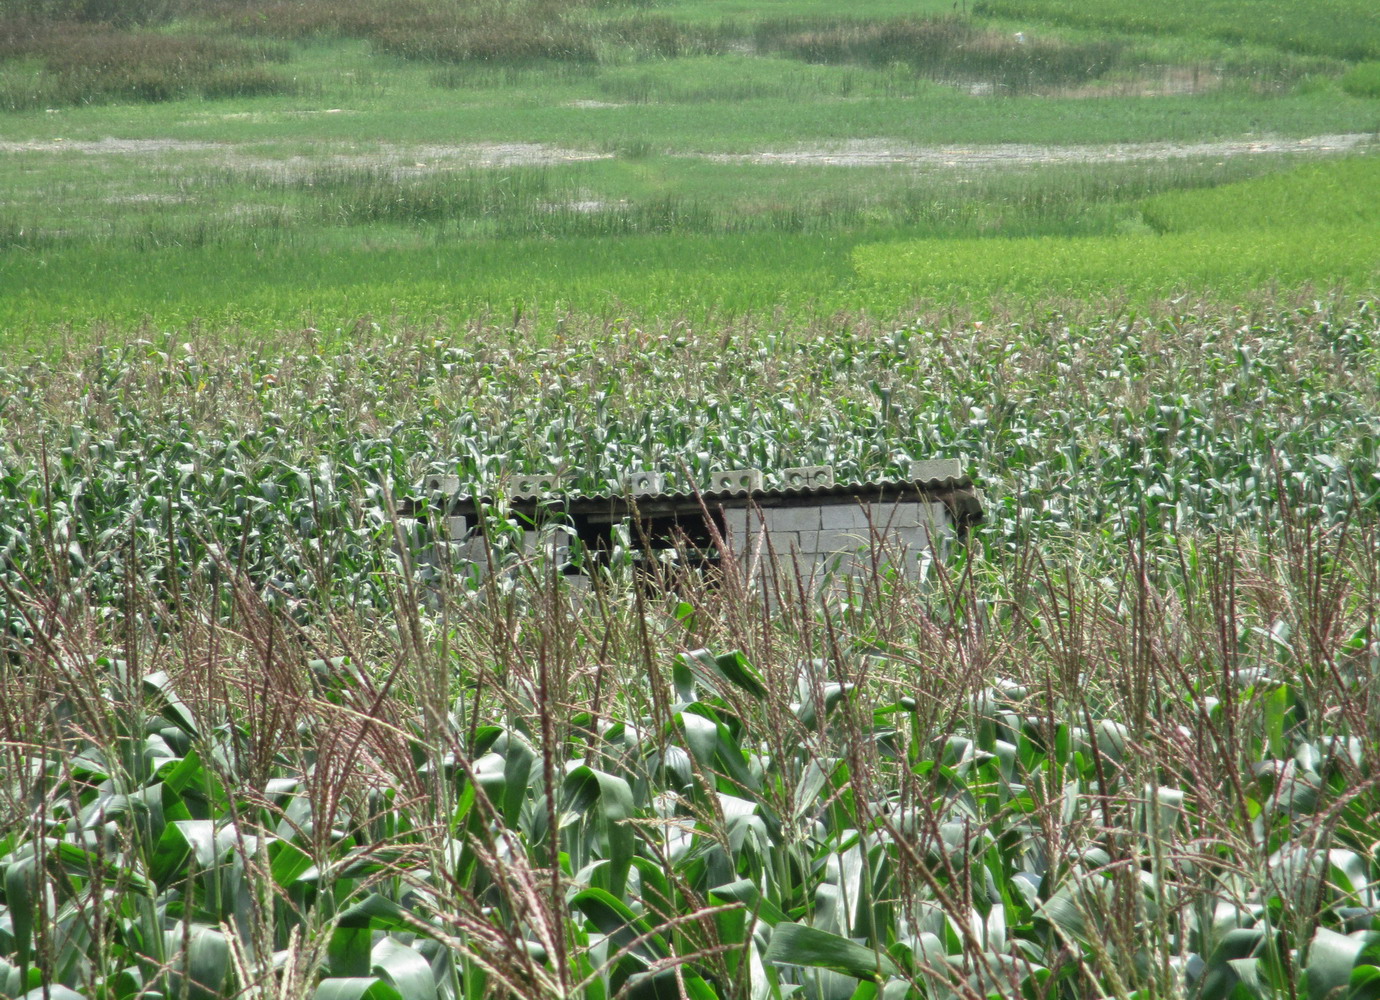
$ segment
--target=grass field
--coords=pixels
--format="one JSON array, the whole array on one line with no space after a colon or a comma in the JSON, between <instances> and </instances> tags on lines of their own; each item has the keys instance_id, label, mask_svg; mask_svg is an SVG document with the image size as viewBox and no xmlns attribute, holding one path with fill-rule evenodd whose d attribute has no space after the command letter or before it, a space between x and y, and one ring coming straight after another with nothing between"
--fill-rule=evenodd
<instances>
[{"instance_id":1,"label":"grass field","mask_svg":"<svg viewBox=\"0 0 1380 1000\"><path fill-rule=\"evenodd\" d=\"M0 101L18 109L4 116L7 171L0 207L0 324L9 340L41 341L49 332L190 324L342 328L379 319L462 327L470 316L529 315L544 331L569 313L655 324L713 316L800 316L841 311L900 317L941 295L976 300L1002 287L1032 301L1095 283L1106 297L1218 293L1226 298L1266 288L1363 288L1373 275L1370 222L1336 234L1360 253L1327 252L1329 236L1283 227L1181 253L1173 239L1149 240L1137 203L1156 194L1214 188L1289 169L1294 155L1250 154L1252 140L1280 146L1317 136L1370 134L1380 127L1380 105L1367 87L1368 57L1307 45L1285 34L1243 40L1216 32L1216 7L1152 33L1126 25L1109 35L1075 24L1061 7L983 18L943 9L855 6L846 17L800 2L752 10L710 3L435 8L401 0L394 4L130 4L107 26L84 6L75 22L11 16L0 42ZM1039 270L1011 283L1002 264L1041 238L1078 237ZM1187 159L1149 146L1108 170L1091 164L1123 158L1123 144L1199 145ZM1126 249L1162 264L1145 272L1097 263ZM889 247L950 262L917 278ZM1084 149L1083 162L1041 160L1044 150ZM1283 249L1299 238L1321 249L1313 262ZM36 2L14 12L53 15Z\"/></svg>"},{"instance_id":2,"label":"grass field","mask_svg":"<svg viewBox=\"0 0 1380 1000\"><path fill-rule=\"evenodd\" d=\"M60 156L34 155L22 203L0 231L9 248L0 274L11 292L0 299L0 319L12 341L42 342L45 330L205 325L241 329L349 329L359 322L439 324L442 329L519 320L546 332L571 317L630 318L640 323L709 322L766 316L783 323L842 313L900 316L918 303L947 301L975 309L994 294L1009 305L1092 297L1147 301L1210 291L1229 299L1262 290L1370 288L1380 270L1380 231L1369 192L1379 187L1375 159L1366 155L1287 170L1268 158L924 172L893 168L732 165L680 158L618 158L577 165L400 173L397 167L228 168L213 161L194 173L185 153L166 164L161 180L115 156L102 185L80 184Z\"/></svg>"},{"instance_id":3,"label":"grass field","mask_svg":"<svg viewBox=\"0 0 1380 1000\"><path fill-rule=\"evenodd\" d=\"M1258 287L1298 285L1372 287L1380 270L1380 217L1372 193L1380 188L1380 160L1359 157L1215 187L1156 195L1137 203L1138 214L1123 216L1117 233L1067 237L1041 236L1010 239L940 239L859 245L852 254L859 281L908 287L920 296L957 298L1016 293L1034 298L1052 294L1075 297L1089 289L1111 288L1166 297L1196 290L1193 282L1236 295Z\"/></svg>"},{"instance_id":4,"label":"grass field","mask_svg":"<svg viewBox=\"0 0 1380 1000\"><path fill-rule=\"evenodd\" d=\"M1160 2L799 0L0 0L0 997L51 1000L1299 1000L1380 996L1380 518L1380 105L1376 13L1358 0ZM878 568L812 593L785 552L767 553L771 580L750 585L739 539L704 573L684 559L641 560L622 534L600 561L575 548L587 589L556 571L553 534L525 549L502 510L516 476L557 475L567 489L607 491L641 468L688 487L720 469L831 464L840 480L905 474L912 460L956 456L982 489L985 518L966 538L941 537L911 580ZM443 556L432 527L396 513L424 477L444 472L495 498L488 572Z\"/></svg>"}]
</instances>

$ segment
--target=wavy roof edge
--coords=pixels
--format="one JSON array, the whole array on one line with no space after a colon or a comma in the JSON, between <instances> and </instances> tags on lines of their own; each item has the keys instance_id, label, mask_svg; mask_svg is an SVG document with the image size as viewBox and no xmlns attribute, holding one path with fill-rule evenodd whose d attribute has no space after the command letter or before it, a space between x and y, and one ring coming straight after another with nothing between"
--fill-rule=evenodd
<instances>
[{"instance_id":1,"label":"wavy roof edge","mask_svg":"<svg viewBox=\"0 0 1380 1000\"><path fill-rule=\"evenodd\" d=\"M785 486L750 489L743 487L721 490L686 488L676 490L640 493L612 490L591 493L554 490L536 494L506 496L456 493L446 495L446 505L451 512L483 506L502 504L517 511L595 505L626 505L629 509L664 504L735 504L853 497L864 499L908 492L935 494L940 498L963 495L967 516L981 518L981 502L970 475L939 478L864 480L816 485ZM422 497L406 501L404 513L415 509Z\"/></svg>"},{"instance_id":2,"label":"wavy roof edge","mask_svg":"<svg viewBox=\"0 0 1380 1000\"><path fill-rule=\"evenodd\" d=\"M598 493L554 493L513 498L528 502L549 502L563 499L631 501L635 503L699 498L708 501L731 499L752 499L782 497L792 498L831 495L852 495L860 492L913 489L930 492L972 488L975 482L967 475L959 477L937 478L926 480L897 479L893 480L861 480L817 486L793 486L767 487L751 490L744 488L714 490L685 488L654 493L633 493L609 490Z\"/></svg>"}]
</instances>

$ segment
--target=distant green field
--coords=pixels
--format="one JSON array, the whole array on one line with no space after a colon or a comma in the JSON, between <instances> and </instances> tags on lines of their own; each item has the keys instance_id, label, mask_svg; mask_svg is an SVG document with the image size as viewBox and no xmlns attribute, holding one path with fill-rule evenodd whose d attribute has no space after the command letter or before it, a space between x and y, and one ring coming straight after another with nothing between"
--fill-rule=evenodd
<instances>
[{"instance_id":1,"label":"distant green field","mask_svg":"<svg viewBox=\"0 0 1380 1000\"><path fill-rule=\"evenodd\" d=\"M660 0L653 9L668 16L690 20L711 21L730 19L753 21L766 18L795 17L835 18L842 15L858 19L869 19L951 14L954 9L953 0L856 0L842 7L836 0Z\"/></svg>"},{"instance_id":2,"label":"distant green field","mask_svg":"<svg viewBox=\"0 0 1380 1000\"><path fill-rule=\"evenodd\" d=\"M375 249L363 244L259 251L244 247L101 252L77 250L40 255L10 254L0 275L9 292L0 299L0 326L12 340L27 335L36 344L45 328L103 324L119 330L138 326L146 320L158 328L196 325L230 331L348 328L358 321L460 327L471 321L520 325L520 317L536 318L547 331L564 315L705 320L781 311L794 319L857 305L843 294L849 278L848 246L826 236L698 237L678 234L621 238L477 240L445 246Z\"/></svg>"},{"instance_id":3,"label":"distant green field","mask_svg":"<svg viewBox=\"0 0 1380 1000\"><path fill-rule=\"evenodd\" d=\"M129 159L107 162L102 183L85 183L35 154L31 169L18 175L24 213L1 217L0 326L11 340L41 340L46 328L199 326L232 329L348 328L359 320L462 326L472 318L509 322L515 315L546 330L568 315L705 322L751 316L802 322L838 311L898 316L918 300L980 301L986 294L1032 298L1097 293L1169 294L1179 290L1233 295L1264 287L1346 283L1361 288L1374 274L1375 211L1368 199L1377 158L1361 157L1278 174L1281 161L1268 157L924 173L890 168L761 166L674 158L614 159L564 167L503 168L398 177L381 168L319 168L285 176L205 162L198 173L177 157L158 172ZM1225 212L1251 231L1203 232L1203 226ZM1276 201L1302 207L1277 217L1263 207Z\"/></svg>"},{"instance_id":4,"label":"distant green field","mask_svg":"<svg viewBox=\"0 0 1380 1000\"><path fill-rule=\"evenodd\" d=\"M816 1L666 0L663 4L428 1L135 0L103 9L96 0L12 0L0 23L0 221L0 339L40 340L46 330L201 324L286 329L309 323L347 327L363 317L460 324L480 316L695 318L751 315L805 317L838 311L894 316L935 294L975 301L992 290L1063 294L1082 285L1233 293L1270 282L1325 282L1334 257L1325 241L1306 257L1281 250L1280 232L1306 234L1334 196L1317 188L1307 218L1272 218L1216 249L1187 246L1182 213L1214 218L1194 207L1193 192L1253 199L1296 160L1280 155L1228 156L1207 145L1193 155L1121 164L1113 143L1203 143L1380 131L1371 61L1353 61L1348 51L1218 32L1221 4L1187 8L1152 31L1128 23L1109 32L1052 4L974 14L962 4L876 0L842 9ZM1336 1L1319 8L1270 0L1279 32L1307 29L1367 37L1365 10ZM946 157L871 166L867 156L953 150L953 164L984 146L982 169L946 165ZM1084 163L1038 164L1023 147L1080 147ZM1342 258L1334 280L1365 284L1368 260L1354 254ZM1114 261L1133 250L1146 266L1119 270ZM806 154L803 162L761 161L761 153ZM1123 16L1110 2L1090 10Z\"/></svg>"},{"instance_id":5,"label":"distant green field","mask_svg":"<svg viewBox=\"0 0 1380 1000\"><path fill-rule=\"evenodd\" d=\"M1229 296L1269 287L1371 288L1380 278L1380 211L1374 193L1380 189L1380 158L1370 156L1305 166L1291 171L1207 189L1160 194L1140 202L1141 220L1148 231L1065 238L918 240L858 246L852 253L860 282L907 288L919 296L1078 296L1092 291L1114 289L1145 296L1200 292L1208 287Z\"/></svg>"},{"instance_id":6,"label":"distant green field","mask_svg":"<svg viewBox=\"0 0 1380 1000\"><path fill-rule=\"evenodd\" d=\"M598 151L743 152L864 139L926 144L1187 142L1260 133L1302 137L1323 133L1372 132L1380 125L1380 102L1341 93L1335 86L1269 96L1238 90L1206 96L982 97L886 71L847 67L811 67L783 61L695 59L637 69L619 69L572 79L522 78L512 87L485 76L453 88L430 87L427 73L408 66L374 92L342 82L324 86L321 94L143 105L88 106L5 116L7 141L91 140L156 136L186 141L270 144L291 152L328 152L320 144L503 142L551 143ZM329 48L312 57L316 64L329 63Z\"/></svg>"},{"instance_id":7,"label":"distant green field","mask_svg":"<svg viewBox=\"0 0 1380 1000\"><path fill-rule=\"evenodd\" d=\"M925 240L865 245L854 249L853 258L860 283L875 281L880 288L908 289L917 299L1011 297L1037 300L1056 297L1085 298L1116 292L1135 300L1212 292L1236 298L1260 289L1312 286L1321 290L1373 287L1380 274L1380 233L1371 228L1317 226L1228 233L1198 232L1148 236L1140 235L1056 238Z\"/></svg>"},{"instance_id":8,"label":"distant green field","mask_svg":"<svg viewBox=\"0 0 1380 1000\"><path fill-rule=\"evenodd\" d=\"M1212 188L1159 194L1144 201L1140 207L1145 221L1159 232L1218 232L1248 229L1333 228L1352 228L1359 232L1380 232L1380 156L1371 155L1299 167L1288 172L1264 176Z\"/></svg>"}]
</instances>

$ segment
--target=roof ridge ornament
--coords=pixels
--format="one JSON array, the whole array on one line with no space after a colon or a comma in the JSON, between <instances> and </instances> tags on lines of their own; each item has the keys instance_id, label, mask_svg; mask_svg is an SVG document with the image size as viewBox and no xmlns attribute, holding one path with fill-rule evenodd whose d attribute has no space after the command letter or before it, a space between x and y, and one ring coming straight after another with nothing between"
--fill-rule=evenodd
<instances>
[{"instance_id":1,"label":"roof ridge ornament","mask_svg":"<svg viewBox=\"0 0 1380 1000\"><path fill-rule=\"evenodd\" d=\"M836 484L832 465L821 465L819 466L808 466L783 469L778 476L781 487L788 489L813 489L831 487Z\"/></svg>"},{"instance_id":2,"label":"roof ridge ornament","mask_svg":"<svg viewBox=\"0 0 1380 1000\"><path fill-rule=\"evenodd\" d=\"M909 466L909 477L912 481L919 482L947 481L962 478L962 464L960 459L930 459L911 462Z\"/></svg>"},{"instance_id":3,"label":"roof ridge ornament","mask_svg":"<svg viewBox=\"0 0 1380 1000\"><path fill-rule=\"evenodd\" d=\"M634 496L644 496L664 493L666 477L660 473L648 470L640 470L627 473L623 479L622 484L624 491L628 494Z\"/></svg>"},{"instance_id":4,"label":"roof ridge ornament","mask_svg":"<svg viewBox=\"0 0 1380 1000\"><path fill-rule=\"evenodd\" d=\"M764 477L761 469L751 468L718 471L711 473L708 491L713 493L724 492L759 492L763 489Z\"/></svg>"}]
</instances>

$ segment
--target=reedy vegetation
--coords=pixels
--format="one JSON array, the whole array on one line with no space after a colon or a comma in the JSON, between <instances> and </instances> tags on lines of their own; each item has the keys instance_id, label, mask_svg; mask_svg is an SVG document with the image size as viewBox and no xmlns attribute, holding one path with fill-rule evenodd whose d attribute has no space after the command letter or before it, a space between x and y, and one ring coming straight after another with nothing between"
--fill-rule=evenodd
<instances>
[{"instance_id":1,"label":"reedy vegetation","mask_svg":"<svg viewBox=\"0 0 1380 1000\"><path fill-rule=\"evenodd\" d=\"M1017 40L1003 28L952 15L921 18L795 17L711 23L672 16L639 3L580 0L514 0L501 4L467 2L442 4L420 0L297 2L252 0L140 4L19 2L0 12L0 60L26 57L41 60L41 73L1 78L0 108L12 110L113 100L164 101L198 93L214 97L291 92L294 78L243 63L288 60L283 41L366 40L375 55L440 64L545 68L618 66L748 49L762 55L782 55L812 63L905 68L917 78L949 82L982 81L1009 95L1085 85L1116 71L1142 71L1151 59L1144 49L1120 39L1037 36ZM1277 57L1227 61L1218 71L1256 86L1290 86L1305 74L1339 75L1346 66L1340 59ZM197 47L215 53L212 63L185 59ZM1336 55L1362 59L1371 54L1364 47L1357 56L1349 48ZM271 46L245 46L245 39L272 39Z\"/></svg>"},{"instance_id":2,"label":"reedy vegetation","mask_svg":"<svg viewBox=\"0 0 1380 1000\"><path fill-rule=\"evenodd\" d=\"M261 353L169 338L9 365L0 374L6 642L0 701L5 763L0 991L171 996L784 996L798 983L808 996L1265 997L1370 989L1377 866L1377 494L1376 307L1365 302L1305 309L998 325L922 323L887 336L655 335L627 327L540 347L497 331L460 343L412 332L382 344L276 343ZM538 559L483 581L408 566L389 497L434 469L501 491L507 473L554 470L591 489L635 465L697 476L713 466L833 463L844 476L894 470L910 456L962 454L988 490L989 522L912 586L879 574L831 604L790 597L771 618L741 590L731 558L715 581L674 573L647 589L616 559L577 601Z\"/></svg>"},{"instance_id":3,"label":"reedy vegetation","mask_svg":"<svg viewBox=\"0 0 1380 1000\"><path fill-rule=\"evenodd\" d=\"M1373 59L1380 55L1380 17L1362 0L1325 0L1309 5L1303 17L1300 8L1287 0L1266 0L1251 9L1252 17L1241 17L1241 8L1229 0L1208 0L1188 8L1169 0L1152 0L1146 3L1111 0L1086 5L1068 0L977 0L973 8L979 13L1014 18L1034 18L1057 24L1070 24L1131 33L1195 34L1235 42L1250 41L1289 51L1311 52L1353 59Z\"/></svg>"}]
</instances>

